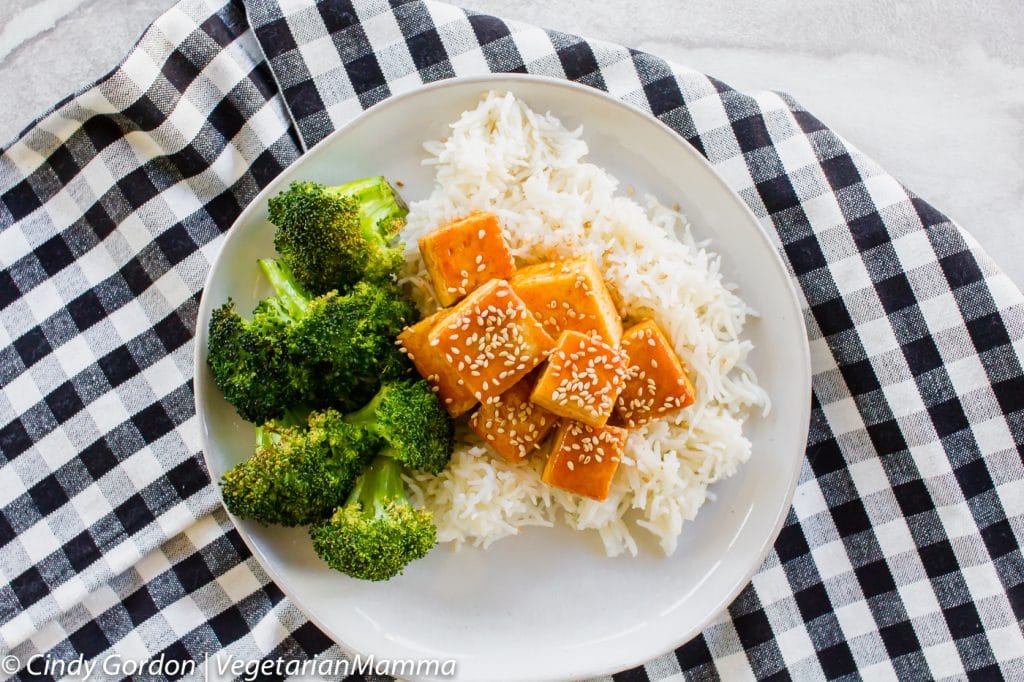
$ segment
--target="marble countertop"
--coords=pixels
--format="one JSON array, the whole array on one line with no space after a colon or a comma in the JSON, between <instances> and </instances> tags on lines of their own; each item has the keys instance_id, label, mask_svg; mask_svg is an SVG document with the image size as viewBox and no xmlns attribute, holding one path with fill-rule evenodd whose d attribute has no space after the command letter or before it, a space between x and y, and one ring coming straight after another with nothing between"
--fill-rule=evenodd
<instances>
[{"instance_id":1,"label":"marble countertop","mask_svg":"<svg viewBox=\"0 0 1024 682\"><path fill-rule=\"evenodd\" d=\"M1024 52L1018 45L1024 33L1024 12L1018 0L992 0L988 2L915 0L802 0L780 3L740 0L723 4L692 0L528 0L512 4L506 0L454 0L456 4L557 29L631 45L713 75L735 87L748 90L769 89L785 91L887 169L970 231L1019 286L1024 287ZM87 85L114 67L152 20L173 4L173 0L5 0L0 7L0 125L0 140L9 140L60 98Z\"/></svg>"}]
</instances>

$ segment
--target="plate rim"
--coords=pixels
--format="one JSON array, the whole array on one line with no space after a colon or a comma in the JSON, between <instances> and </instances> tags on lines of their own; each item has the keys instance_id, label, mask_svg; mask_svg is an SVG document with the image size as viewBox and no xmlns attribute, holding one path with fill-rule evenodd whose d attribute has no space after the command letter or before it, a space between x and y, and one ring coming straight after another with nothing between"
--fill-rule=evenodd
<instances>
[{"instance_id":1,"label":"plate rim","mask_svg":"<svg viewBox=\"0 0 1024 682\"><path fill-rule=\"evenodd\" d=\"M251 199L232 224L206 275L197 314L193 353L193 401L199 424L203 460L209 474L212 470L209 452L211 441L206 425L205 413L200 411L200 397L205 391L206 378L200 367L205 364L209 320L213 304L207 292L223 255L240 232L238 227L247 222L272 193L280 192L281 179L287 172L363 121L368 116L400 104L425 92L476 83L485 89L501 88L503 83L519 81L538 83L597 98L636 115L670 134L679 152L687 154L707 171L713 178L735 201L756 228L757 237L771 254L771 263L785 283L789 312L802 333L798 369L805 392L800 411L803 417L802 440L805 444L810 427L812 380L810 350L805 319L793 278L765 229L746 203L696 148L677 132L648 111L599 89L570 80L542 75L514 73L490 73L454 77L419 85L374 104L347 121L297 157ZM785 498L773 523L773 529L756 551L756 558L722 598L694 625L672 641L670 647L651 653L642 652L622 658L622 662L612 667L581 667L565 677L520 678L535 680L566 680L607 675L642 665L651 660L672 652L698 635L737 598L740 593L753 579L771 551L789 513L806 455L804 450L791 467ZM271 567L236 517L223 506L219 483L211 474L211 484L217 489L218 501L245 544L269 577L305 617L348 653L369 656L373 652L362 652L347 643L295 598L276 570Z\"/></svg>"}]
</instances>

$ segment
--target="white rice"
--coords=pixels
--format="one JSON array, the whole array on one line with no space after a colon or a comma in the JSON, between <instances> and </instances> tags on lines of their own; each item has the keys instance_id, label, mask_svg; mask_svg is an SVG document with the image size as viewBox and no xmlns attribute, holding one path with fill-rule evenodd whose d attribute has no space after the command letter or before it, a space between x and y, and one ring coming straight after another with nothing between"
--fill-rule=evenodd
<instances>
[{"instance_id":1,"label":"white rice","mask_svg":"<svg viewBox=\"0 0 1024 682\"><path fill-rule=\"evenodd\" d=\"M582 161L588 150L579 130L569 132L554 116L537 114L510 94L491 92L453 123L448 139L428 142L426 164L436 167L436 185L428 199L413 203L402 237L409 248L406 278L424 314L437 308L416 244L418 238L446 222L478 209L497 213L518 264L590 254L600 266L624 318L652 317L665 330L695 379L697 402L677 415L632 430L608 499L600 503L547 486L539 479L547 451L538 452L528 462L510 465L495 455L469 430L460 427L452 462L441 475L416 474L410 481L415 502L434 511L439 541L486 546L527 526L549 526L561 521L576 529L596 529L609 556L637 552L636 529L652 533L666 555L673 554L685 521L692 520L709 495L708 485L732 474L751 456L751 444L742 432L743 421L756 410L767 412L770 401L745 361L752 345L740 337L750 310L722 279L717 256L692 238L683 215L646 197L642 205L628 196L615 196L619 182L599 167Z\"/></svg>"}]
</instances>

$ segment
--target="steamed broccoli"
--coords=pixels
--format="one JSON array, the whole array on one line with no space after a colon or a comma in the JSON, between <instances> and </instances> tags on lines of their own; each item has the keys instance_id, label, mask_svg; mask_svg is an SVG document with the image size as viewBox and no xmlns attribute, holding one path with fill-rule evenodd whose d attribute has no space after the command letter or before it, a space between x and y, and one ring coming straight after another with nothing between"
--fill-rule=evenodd
<instances>
[{"instance_id":1,"label":"steamed broccoli","mask_svg":"<svg viewBox=\"0 0 1024 682\"><path fill-rule=\"evenodd\" d=\"M221 482L225 506L235 515L263 523L291 526L309 524L326 518L343 499L361 470L379 448L380 440L365 430L350 426L334 409L311 413L304 424L289 416L277 421L269 422L258 427L256 451L250 458L236 465L224 475Z\"/></svg>"},{"instance_id":2,"label":"steamed broccoli","mask_svg":"<svg viewBox=\"0 0 1024 682\"><path fill-rule=\"evenodd\" d=\"M389 246L389 241L403 228L407 207L383 176L359 180L332 187L313 182L293 182L288 189L269 200L269 219L277 228L274 245L301 284L314 294L323 294L335 289L346 291L360 281L391 281L404 260L402 249Z\"/></svg>"},{"instance_id":3,"label":"steamed broccoli","mask_svg":"<svg viewBox=\"0 0 1024 682\"><path fill-rule=\"evenodd\" d=\"M276 303L263 301L256 309L251 320L244 319L237 312L230 298L227 303L213 311L209 328L208 363L215 382L243 419L259 424L280 415L285 407L299 403L311 389L311 378L306 367L292 362L290 349L288 325Z\"/></svg>"},{"instance_id":4,"label":"steamed broccoli","mask_svg":"<svg viewBox=\"0 0 1024 682\"><path fill-rule=\"evenodd\" d=\"M358 479L345 505L336 509L330 519L311 528L310 533L315 551L330 567L360 579L378 581L387 580L402 572L405 566L412 561L424 557L436 543L436 530L431 512L411 508L401 474L401 463L387 456L378 456Z\"/></svg>"},{"instance_id":5,"label":"steamed broccoli","mask_svg":"<svg viewBox=\"0 0 1024 682\"><path fill-rule=\"evenodd\" d=\"M382 439L386 444L385 452L409 468L437 474L443 470L451 457L453 446L453 422L428 383L424 380L412 381L405 380L385 383L373 399L361 409L345 417L346 422L363 428Z\"/></svg>"},{"instance_id":6,"label":"steamed broccoli","mask_svg":"<svg viewBox=\"0 0 1024 682\"><path fill-rule=\"evenodd\" d=\"M280 416L287 407L302 403L350 411L366 402L379 387L381 379L395 379L409 373L409 362L393 343L399 331L416 320L416 311L394 284L359 283L345 296L333 291L321 296L311 297L297 283L285 263L266 258L258 263L274 288L277 296L260 301L250 322L239 317L230 302L212 314L208 358L215 381L243 418L256 424Z\"/></svg>"},{"instance_id":7,"label":"steamed broccoli","mask_svg":"<svg viewBox=\"0 0 1024 682\"><path fill-rule=\"evenodd\" d=\"M383 380L397 379L410 373L411 365L395 344L395 339L405 326L416 321L418 314L415 308L401 293L396 284L359 282L345 296L332 292L312 299L298 287L290 270L280 261L265 259L259 263L274 286L282 305L296 324L289 338L289 347L297 363L307 367L313 377L307 399L318 405L331 405L343 410L353 410L374 395Z\"/></svg>"}]
</instances>

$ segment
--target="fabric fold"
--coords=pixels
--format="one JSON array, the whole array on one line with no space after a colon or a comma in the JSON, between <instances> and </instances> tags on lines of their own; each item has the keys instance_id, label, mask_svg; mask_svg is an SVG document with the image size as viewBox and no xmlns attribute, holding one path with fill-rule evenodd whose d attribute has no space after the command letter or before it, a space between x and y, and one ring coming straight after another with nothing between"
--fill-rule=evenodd
<instances>
[{"instance_id":1,"label":"fabric fold","mask_svg":"<svg viewBox=\"0 0 1024 682\"><path fill-rule=\"evenodd\" d=\"M3 508L1 564L7 585L0 593L0 643L10 649L163 543L220 506L202 461L192 391L192 344L200 291L224 232L259 189L298 156L285 115L239 7L185 3L170 10L151 27L122 65L103 81L52 111L0 156L0 257L3 261L3 400L0 404L0 486Z\"/></svg>"}]
</instances>

